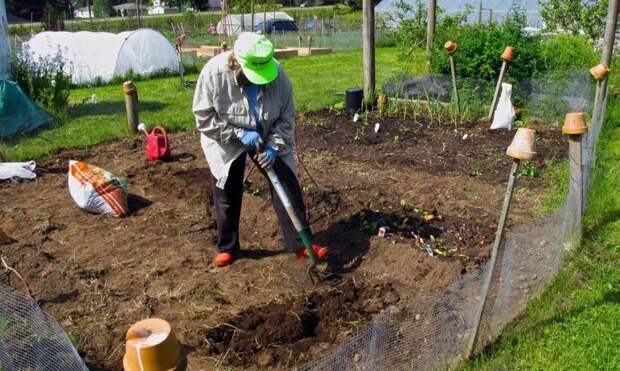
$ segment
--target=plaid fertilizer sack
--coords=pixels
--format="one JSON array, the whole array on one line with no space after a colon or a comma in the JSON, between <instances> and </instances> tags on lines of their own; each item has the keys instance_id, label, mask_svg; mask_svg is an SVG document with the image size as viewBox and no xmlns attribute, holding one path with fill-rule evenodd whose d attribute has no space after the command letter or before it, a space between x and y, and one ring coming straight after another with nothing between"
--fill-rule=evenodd
<instances>
[{"instance_id":1,"label":"plaid fertilizer sack","mask_svg":"<svg viewBox=\"0 0 620 371\"><path fill-rule=\"evenodd\" d=\"M121 217L127 215L129 211L127 200L127 185L125 181L118 178L109 172L95 166L90 165L84 162L71 160L69 166L68 182L70 194L78 206L92 213L114 215L112 216Z\"/></svg>"}]
</instances>

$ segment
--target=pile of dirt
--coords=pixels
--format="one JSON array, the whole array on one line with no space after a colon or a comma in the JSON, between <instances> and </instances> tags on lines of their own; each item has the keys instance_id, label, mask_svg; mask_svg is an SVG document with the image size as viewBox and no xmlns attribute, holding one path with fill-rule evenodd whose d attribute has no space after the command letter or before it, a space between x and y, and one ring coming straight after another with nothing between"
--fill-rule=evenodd
<instances>
[{"instance_id":1,"label":"pile of dirt","mask_svg":"<svg viewBox=\"0 0 620 371\"><path fill-rule=\"evenodd\" d=\"M357 286L353 280L347 280L342 284L326 291L316 291L309 294L271 303L257 307L251 307L225 320L223 324L199 333L209 353L217 356L219 364L237 366L279 367L288 368L296 364L310 360L317 343L334 344L348 333L361 328L371 320L372 316L386 307L397 303L401 299L395 289L389 284L375 284L371 286Z\"/></svg>"}]
</instances>

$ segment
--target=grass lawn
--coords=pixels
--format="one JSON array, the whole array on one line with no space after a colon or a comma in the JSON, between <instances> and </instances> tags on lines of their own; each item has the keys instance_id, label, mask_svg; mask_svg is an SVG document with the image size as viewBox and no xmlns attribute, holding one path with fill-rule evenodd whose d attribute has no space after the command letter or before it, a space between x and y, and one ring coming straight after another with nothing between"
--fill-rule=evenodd
<instances>
[{"instance_id":1,"label":"grass lawn","mask_svg":"<svg viewBox=\"0 0 620 371\"><path fill-rule=\"evenodd\" d=\"M126 116L121 84L100 87L75 89L70 93L71 106L67 113L67 119L56 125L35 135L20 138L11 143L0 143L0 151L7 159L17 161L39 157L53 153L63 148L85 148L104 141L122 136L127 134ZM307 111L329 106L344 99L336 92L343 92L346 88L362 85L362 59L361 50L309 57L284 59L282 61L293 84L295 99L299 111ZM191 108L193 89L181 89L178 77L171 77L137 82L140 102L140 120L150 125L158 124L172 131L193 129L194 123ZM377 49L377 87L401 68L398 48ZM93 94L97 97L97 104L86 103ZM197 75L189 75L188 79L196 79ZM425 67L418 65L419 72Z\"/></svg>"},{"instance_id":2,"label":"grass lawn","mask_svg":"<svg viewBox=\"0 0 620 371\"><path fill-rule=\"evenodd\" d=\"M545 369L604 370L620 369L620 192L618 186L620 182L620 102L615 98L609 103L606 123L599 142L595 178L585 218L585 234L582 246L565 258L563 267L548 289L539 297L530 302L524 315L517 323L507 328L497 343L465 365L464 369Z\"/></svg>"}]
</instances>

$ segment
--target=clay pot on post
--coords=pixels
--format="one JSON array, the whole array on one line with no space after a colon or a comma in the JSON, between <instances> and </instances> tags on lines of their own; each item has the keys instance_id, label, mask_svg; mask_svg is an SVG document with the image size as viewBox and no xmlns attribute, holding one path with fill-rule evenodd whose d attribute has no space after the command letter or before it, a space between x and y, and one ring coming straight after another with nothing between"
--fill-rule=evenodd
<instances>
[{"instance_id":1,"label":"clay pot on post","mask_svg":"<svg viewBox=\"0 0 620 371\"><path fill-rule=\"evenodd\" d=\"M605 79L610 71L609 67L607 65L603 64L598 64L600 65L595 66L590 69L590 72L594 79L598 81L601 81Z\"/></svg>"},{"instance_id":2,"label":"clay pot on post","mask_svg":"<svg viewBox=\"0 0 620 371\"><path fill-rule=\"evenodd\" d=\"M452 41L448 41L444 44L444 48L449 55L453 55L458 49L458 45L456 42Z\"/></svg>"},{"instance_id":3,"label":"clay pot on post","mask_svg":"<svg viewBox=\"0 0 620 371\"><path fill-rule=\"evenodd\" d=\"M522 160L530 160L534 158L536 154L535 149L535 141L536 131L532 129L524 128L519 128L516 133L511 144L507 149L506 154L511 157L515 159Z\"/></svg>"},{"instance_id":4,"label":"clay pot on post","mask_svg":"<svg viewBox=\"0 0 620 371\"><path fill-rule=\"evenodd\" d=\"M586 133L588 129L585 118L585 114L580 112L570 113L566 114L563 128L562 129L562 133L565 135L581 135Z\"/></svg>"},{"instance_id":5,"label":"clay pot on post","mask_svg":"<svg viewBox=\"0 0 620 371\"><path fill-rule=\"evenodd\" d=\"M505 61L509 62L513 60L514 56L514 48L510 46L507 46L501 56L501 58Z\"/></svg>"},{"instance_id":6,"label":"clay pot on post","mask_svg":"<svg viewBox=\"0 0 620 371\"><path fill-rule=\"evenodd\" d=\"M579 245L581 238L581 231L582 217L585 206L586 197L584 192L587 181L584 177L584 165L582 156L582 152L584 135L588 130L584 113L579 112L575 112L566 114L563 128L562 130L563 134L568 136L569 146L569 170L570 180L568 200L568 204L571 209L574 216L574 224L575 228L565 239L564 248L569 250Z\"/></svg>"},{"instance_id":7,"label":"clay pot on post","mask_svg":"<svg viewBox=\"0 0 620 371\"><path fill-rule=\"evenodd\" d=\"M494 112L497 106L501 85L504 79L504 77L508 67L508 63L512 61L514 57L514 48L510 46L507 46L504 51L501 55L501 59L503 60L501 69L493 97L493 98L489 113L486 120L491 121L493 118Z\"/></svg>"},{"instance_id":8,"label":"clay pot on post","mask_svg":"<svg viewBox=\"0 0 620 371\"><path fill-rule=\"evenodd\" d=\"M168 322L164 320L156 318L149 318L133 324L126 333L126 352L123 358L123 367L125 371L182 371L186 369L187 365L186 357Z\"/></svg>"}]
</instances>

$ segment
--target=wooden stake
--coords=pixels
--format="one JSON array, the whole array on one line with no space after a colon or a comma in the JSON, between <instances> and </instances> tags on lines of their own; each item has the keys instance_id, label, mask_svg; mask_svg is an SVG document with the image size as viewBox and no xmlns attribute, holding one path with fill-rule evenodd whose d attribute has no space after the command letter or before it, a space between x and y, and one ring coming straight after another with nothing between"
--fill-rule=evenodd
<instances>
[{"instance_id":1,"label":"wooden stake","mask_svg":"<svg viewBox=\"0 0 620 371\"><path fill-rule=\"evenodd\" d=\"M610 0L609 2L606 28L603 40L604 41L601 59L601 64L611 67L612 58L615 40L615 32L618 19L618 12L620 5L620 0ZM608 77L606 77L600 81L597 81L597 86L592 115L592 129L594 129L593 135L597 135L600 128L601 114L602 116L608 85ZM595 162L595 150L593 147L588 154L590 161L590 166L594 166ZM584 174L585 179L589 179L588 174ZM583 196L587 200L587 194Z\"/></svg>"},{"instance_id":2,"label":"wooden stake","mask_svg":"<svg viewBox=\"0 0 620 371\"><path fill-rule=\"evenodd\" d=\"M571 212L574 212L575 218L575 235L570 239L568 249L570 249L579 245L581 241L581 226L585 200L584 193L583 174L582 151L582 141L583 135L569 135L569 162L570 186L569 197L571 198L572 208Z\"/></svg>"},{"instance_id":3,"label":"wooden stake","mask_svg":"<svg viewBox=\"0 0 620 371\"><path fill-rule=\"evenodd\" d=\"M493 117L494 112L498 102L498 98L502 83L508 66L508 62L504 60L502 64L502 66L496 87L491 107L488 116L488 121L491 121Z\"/></svg>"},{"instance_id":4,"label":"wooden stake","mask_svg":"<svg viewBox=\"0 0 620 371\"><path fill-rule=\"evenodd\" d=\"M454 93L454 97L456 108L458 119L459 121L461 116L460 105L459 97L456 79L456 71L454 58L452 54L450 54L449 57L451 68L452 80Z\"/></svg>"},{"instance_id":5,"label":"wooden stake","mask_svg":"<svg viewBox=\"0 0 620 371\"><path fill-rule=\"evenodd\" d=\"M128 130L131 135L135 134L139 131L137 128L139 124L138 103L138 96L137 89L135 85L132 81L126 81L123 85L123 90L125 98L125 102L127 115L128 125Z\"/></svg>"},{"instance_id":6,"label":"wooden stake","mask_svg":"<svg viewBox=\"0 0 620 371\"><path fill-rule=\"evenodd\" d=\"M513 159L510 175L506 191L494 242L492 250L491 259L489 263L489 270L486 275L481 298L480 305L476 314L474 325L474 333L469 342L467 354L467 358L469 358L473 352L479 333L481 319L488 295L489 290L493 277L500 245L503 235L510 207L513 192L520 164L520 159Z\"/></svg>"},{"instance_id":7,"label":"wooden stake","mask_svg":"<svg viewBox=\"0 0 620 371\"><path fill-rule=\"evenodd\" d=\"M616 26L618 17L618 13L620 0L610 0L609 2L607 22L604 38L603 51L601 59L601 63L611 68L612 56L614 47ZM594 123L598 121L601 112L602 104L604 103L607 90L608 78L605 78L598 83L597 97L595 97L592 122Z\"/></svg>"}]
</instances>

